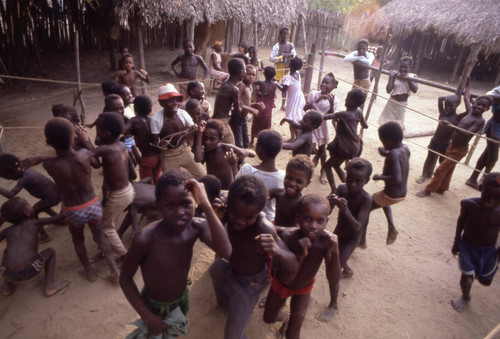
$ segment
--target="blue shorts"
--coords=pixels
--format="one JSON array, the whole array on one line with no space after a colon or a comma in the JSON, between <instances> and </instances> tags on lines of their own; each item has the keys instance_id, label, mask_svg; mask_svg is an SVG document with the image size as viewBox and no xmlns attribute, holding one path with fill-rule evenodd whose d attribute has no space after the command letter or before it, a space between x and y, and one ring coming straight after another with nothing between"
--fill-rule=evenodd
<instances>
[{"instance_id":1,"label":"blue shorts","mask_svg":"<svg viewBox=\"0 0 500 339\"><path fill-rule=\"evenodd\" d=\"M101 220L102 216L102 208L100 203L97 197L88 202L79 206L75 206L69 207L64 206L62 212L65 216L68 223L74 227L79 228L83 228L86 223L97 224Z\"/></svg>"},{"instance_id":2,"label":"blue shorts","mask_svg":"<svg viewBox=\"0 0 500 339\"><path fill-rule=\"evenodd\" d=\"M496 246L481 248L475 247L463 239L460 239L458 244L459 248L459 269L466 275L472 275L476 274L476 277L482 280L492 280L498 268L498 254Z\"/></svg>"}]
</instances>

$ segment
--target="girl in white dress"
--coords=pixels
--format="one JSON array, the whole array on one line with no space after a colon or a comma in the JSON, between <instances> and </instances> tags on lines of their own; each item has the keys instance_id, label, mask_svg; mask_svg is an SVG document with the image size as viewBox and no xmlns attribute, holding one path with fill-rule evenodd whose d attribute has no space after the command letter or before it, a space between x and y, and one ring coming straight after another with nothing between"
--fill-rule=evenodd
<instances>
[{"instance_id":1,"label":"girl in white dress","mask_svg":"<svg viewBox=\"0 0 500 339\"><path fill-rule=\"evenodd\" d=\"M286 105L286 118L290 119L298 123L302 118L304 114L305 99L301 87L301 80L299 71L302 67L303 63L302 59L295 57L290 62L290 74L284 76L281 88L282 93L286 93L287 98ZM297 133L296 129L290 125L291 138L288 142L294 142Z\"/></svg>"}]
</instances>

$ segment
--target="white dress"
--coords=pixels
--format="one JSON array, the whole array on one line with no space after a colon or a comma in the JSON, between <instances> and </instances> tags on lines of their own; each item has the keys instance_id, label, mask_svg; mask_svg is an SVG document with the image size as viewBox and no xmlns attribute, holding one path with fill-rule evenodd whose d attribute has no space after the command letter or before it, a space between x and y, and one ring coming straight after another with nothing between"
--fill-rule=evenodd
<instances>
[{"instance_id":1,"label":"white dress","mask_svg":"<svg viewBox=\"0 0 500 339\"><path fill-rule=\"evenodd\" d=\"M328 100L324 99L317 101L321 95L321 91L311 91L308 96L307 102L313 106L314 110L319 111L323 115L329 112L330 107L330 103ZM330 140L330 132L328 123L325 119L321 126L312 132L313 138L313 142L319 146L327 144ZM338 100L334 95L333 112L336 112L338 107Z\"/></svg>"},{"instance_id":2,"label":"white dress","mask_svg":"<svg viewBox=\"0 0 500 339\"><path fill-rule=\"evenodd\" d=\"M304 114L303 109L305 105L305 99L301 89L300 73L299 76L299 80L290 75L285 75L283 79L283 85L288 86L287 92L286 109L286 118L290 119L296 122L301 121Z\"/></svg>"}]
</instances>

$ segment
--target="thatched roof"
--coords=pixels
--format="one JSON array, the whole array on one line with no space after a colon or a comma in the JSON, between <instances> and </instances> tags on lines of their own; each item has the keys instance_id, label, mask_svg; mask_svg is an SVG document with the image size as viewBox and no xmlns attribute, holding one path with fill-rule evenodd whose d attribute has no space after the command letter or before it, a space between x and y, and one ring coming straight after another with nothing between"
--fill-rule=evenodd
<instances>
[{"instance_id":1,"label":"thatched roof","mask_svg":"<svg viewBox=\"0 0 500 339\"><path fill-rule=\"evenodd\" d=\"M440 36L454 39L457 44L463 46L470 46L474 44L479 44L486 54L500 52L500 21L498 17L500 10L500 0L393 0L370 15L363 25L363 29L369 37L380 40L385 39L388 29L396 37L406 37L416 31L434 33Z\"/></svg>"},{"instance_id":2,"label":"thatched roof","mask_svg":"<svg viewBox=\"0 0 500 339\"><path fill-rule=\"evenodd\" d=\"M213 23L218 21L232 19L248 24L254 21L267 25L288 25L297 21L300 13L307 11L307 4L305 0L185 0L125 0L119 1L115 9L121 27L129 28L129 21L136 15L142 17L145 24L152 27L168 22L190 20L193 18L196 23L205 22Z\"/></svg>"}]
</instances>

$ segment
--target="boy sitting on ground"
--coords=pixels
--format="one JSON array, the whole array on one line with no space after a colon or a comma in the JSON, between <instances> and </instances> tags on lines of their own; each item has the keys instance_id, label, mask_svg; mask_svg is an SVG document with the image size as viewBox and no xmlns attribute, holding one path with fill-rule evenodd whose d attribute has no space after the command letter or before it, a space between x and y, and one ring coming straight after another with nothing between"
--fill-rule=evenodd
<instances>
[{"instance_id":1,"label":"boy sitting on ground","mask_svg":"<svg viewBox=\"0 0 500 339\"><path fill-rule=\"evenodd\" d=\"M313 130L317 129L322 124L323 120L322 114L313 110L311 110L304 114L302 120L297 123L291 119L285 118L281 119L280 125L283 125L284 122L288 122L292 127L298 130L298 134L294 142L290 143L285 143L282 145L282 149L287 150L292 150L292 155L304 154L310 157L312 145L312 134Z\"/></svg>"}]
</instances>

